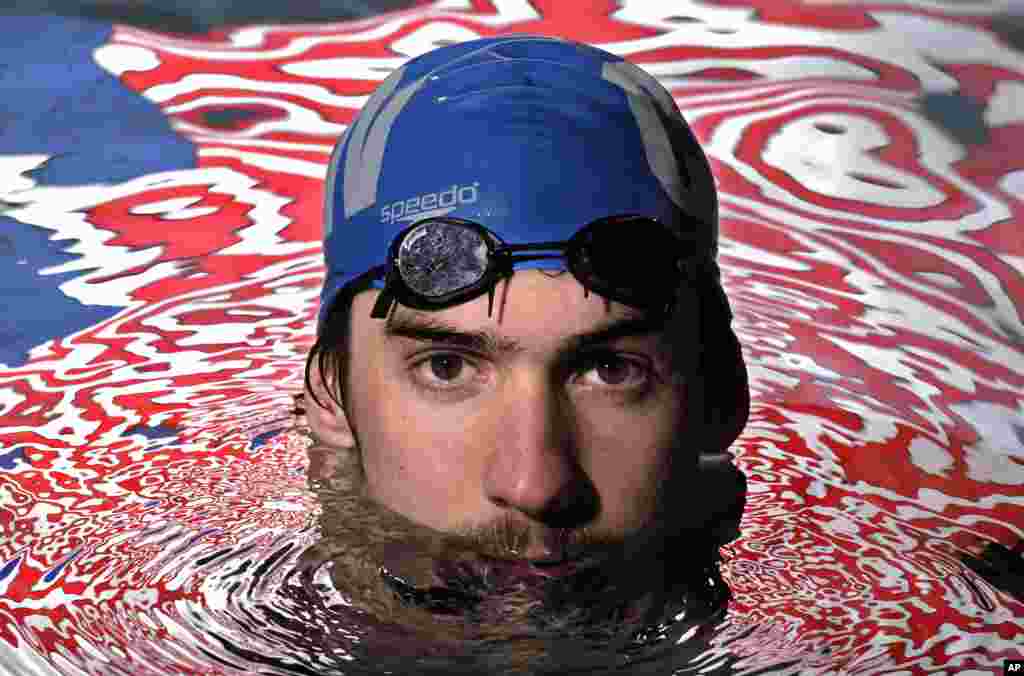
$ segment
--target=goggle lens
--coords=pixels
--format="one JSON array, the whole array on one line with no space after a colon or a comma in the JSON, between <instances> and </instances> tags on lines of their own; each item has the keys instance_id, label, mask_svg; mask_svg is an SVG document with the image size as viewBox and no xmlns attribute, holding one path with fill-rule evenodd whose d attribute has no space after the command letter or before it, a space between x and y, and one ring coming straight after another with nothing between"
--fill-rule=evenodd
<instances>
[{"instance_id":1,"label":"goggle lens","mask_svg":"<svg viewBox=\"0 0 1024 676\"><path fill-rule=\"evenodd\" d=\"M595 291L629 304L642 305L674 289L674 281L679 271L676 264L680 257L680 241L659 223L637 217L626 222L619 220L598 223L582 232L570 248L569 267L577 277L583 280Z\"/></svg>"},{"instance_id":2,"label":"goggle lens","mask_svg":"<svg viewBox=\"0 0 1024 676\"><path fill-rule=\"evenodd\" d=\"M410 231L403 239L399 249L397 259L400 275L410 290L427 298L439 300L480 283L487 272L489 248L485 239L475 229L441 221L428 221Z\"/></svg>"}]
</instances>

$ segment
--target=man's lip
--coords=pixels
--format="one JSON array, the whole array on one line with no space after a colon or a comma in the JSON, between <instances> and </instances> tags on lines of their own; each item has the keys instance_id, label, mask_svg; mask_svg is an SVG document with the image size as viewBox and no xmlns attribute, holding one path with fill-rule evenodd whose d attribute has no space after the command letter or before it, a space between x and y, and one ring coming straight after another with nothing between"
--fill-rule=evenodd
<instances>
[{"instance_id":1,"label":"man's lip","mask_svg":"<svg viewBox=\"0 0 1024 676\"><path fill-rule=\"evenodd\" d=\"M525 557L524 560L530 564L541 567L547 567L566 564L575 562L582 557L578 554L572 554L568 552L561 552L557 554L538 557Z\"/></svg>"},{"instance_id":2,"label":"man's lip","mask_svg":"<svg viewBox=\"0 0 1024 676\"><path fill-rule=\"evenodd\" d=\"M485 558L484 562L489 567L491 571L506 576L559 577L571 574L592 564L595 558L578 553L570 557L564 555L533 558L528 557L509 559Z\"/></svg>"},{"instance_id":3,"label":"man's lip","mask_svg":"<svg viewBox=\"0 0 1024 676\"><path fill-rule=\"evenodd\" d=\"M497 575L498 579L511 580L523 578L543 578L564 576L573 573L577 568L574 562L536 564L530 560L522 559L492 559L486 562L491 575Z\"/></svg>"},{"instance_id":4,"label":"man's lip","mask_svg":"<svg viewBox=\"0 0 1024 676\"><path fill-rule=\"evenodd\" d=\"M534 564L542 565L552 565L570 562L583 557L585 551L582 546L569 543L566 535L555 532L546 536L542 545L528 548L522 555L522 559Z\"/></svg>"}]
</instances>

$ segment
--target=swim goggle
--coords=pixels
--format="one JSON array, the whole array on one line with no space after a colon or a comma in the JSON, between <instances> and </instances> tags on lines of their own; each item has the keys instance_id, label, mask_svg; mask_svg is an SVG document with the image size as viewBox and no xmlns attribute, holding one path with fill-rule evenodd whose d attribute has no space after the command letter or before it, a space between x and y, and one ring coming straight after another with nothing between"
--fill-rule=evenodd
<instances>
[{"instance_id":1,"label":"swim goggle","mask_svg":"<svg viewBox=\"0 0 1024 676\"><path fill-rule=\"evenodd\" d=\"M492 313L494 290L498 281L511 276L514 262L563 258L567 268L586 290L630 306L667 315L674 309L679 282L684 277L689 277L702 265L715 263L706 255L694 256L694 248L654 218L631 215L601 218L582 227L568 241L508 244L480 224L463 219L436 217L420 220L398 234L390 246L387 263L369 272L375 280L386 275L383 289L372 310L371 318L385 319L396 300L407 307L422 310L437 310L469 301L485 292L489 294L488 317Z\"/></svg>"}]
</instances>

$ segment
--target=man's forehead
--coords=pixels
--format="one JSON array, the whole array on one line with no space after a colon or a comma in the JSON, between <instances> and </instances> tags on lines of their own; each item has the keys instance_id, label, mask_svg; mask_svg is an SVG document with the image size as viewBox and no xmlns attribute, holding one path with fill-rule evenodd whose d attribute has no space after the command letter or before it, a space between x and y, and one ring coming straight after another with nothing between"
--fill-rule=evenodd
<instances>
[{"instance_id":1,"label":"man's forehead","mask_svg":"<svg viewBox=\"0 0 1024 676\"><path fill-rule=\"evenodd\" d=\"M385 339L392 343L401 339L448 344L495 355L515 355L537 346L553 343L561 350L578 350L594 344L610 342L625 337L660 335L664 328L664 321L634 309L622 307L602 314L598 317L575 322L555 322L510 325L486 317L468 318L463 314L422 311L399 307L388 319L383 328Z\"/></svg>"},{"instance_id":2,"label":"man's forehead","mask_svg":"<svg viewBox=\"0 0 1024 676\"><path fill-rule=\"evenodd\" d=\"M538 304L530 306L528 312L524 306L514 307L515 298L503 304L501 294L496 295L493 311L488 317L486 295L464 304L437 310L418 310L397 303L385 322L385 326L409 324L442 324L449 327L458 326L465 330L491 329L497 331L514 332L519 326L537 324L549 328L554 324L569 324L582 328L594 328L606 324L626 320L641 320L650 316L646 312L614 301L608 302L595 294L590 294L592 299L596 298L596 302L585 309L578 307L567 307L556 304Z\"/></svg>"}]
</instances>

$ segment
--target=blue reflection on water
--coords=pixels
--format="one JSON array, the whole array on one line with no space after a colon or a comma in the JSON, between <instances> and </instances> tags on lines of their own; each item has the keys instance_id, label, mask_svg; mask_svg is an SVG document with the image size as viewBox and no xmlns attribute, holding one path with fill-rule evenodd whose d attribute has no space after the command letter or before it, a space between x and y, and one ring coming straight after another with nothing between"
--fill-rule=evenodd
<instances>
[{"instance_id":1,"label":"blue reflection on water","mask_svg":"<svg viewBox=\"0 0 1024 676\"><path fill-rule=\"evenodd\" d=\"M6 115L0 124L0 155L44 155L50 158L25 174L38 184L58 186L117 183L151 173L195 167L194 145L171 129L170 121L157 105L132 91L94 61L92 52L108 40L112 27L104 22L54 16L4 16L0 55L0 90L7 101L17 101L18 115ZM26 363L29 349L55 337L66 336L113 316L121 308L104 305L85 305L61 292L60 285L81 271L44 275L43 270L81 258L70 252L77 239L51 240L51 232L0 214L0 294L4 299L4 311L0 321L0 364L16 367Z\"/></svg>"}]
</instances>

